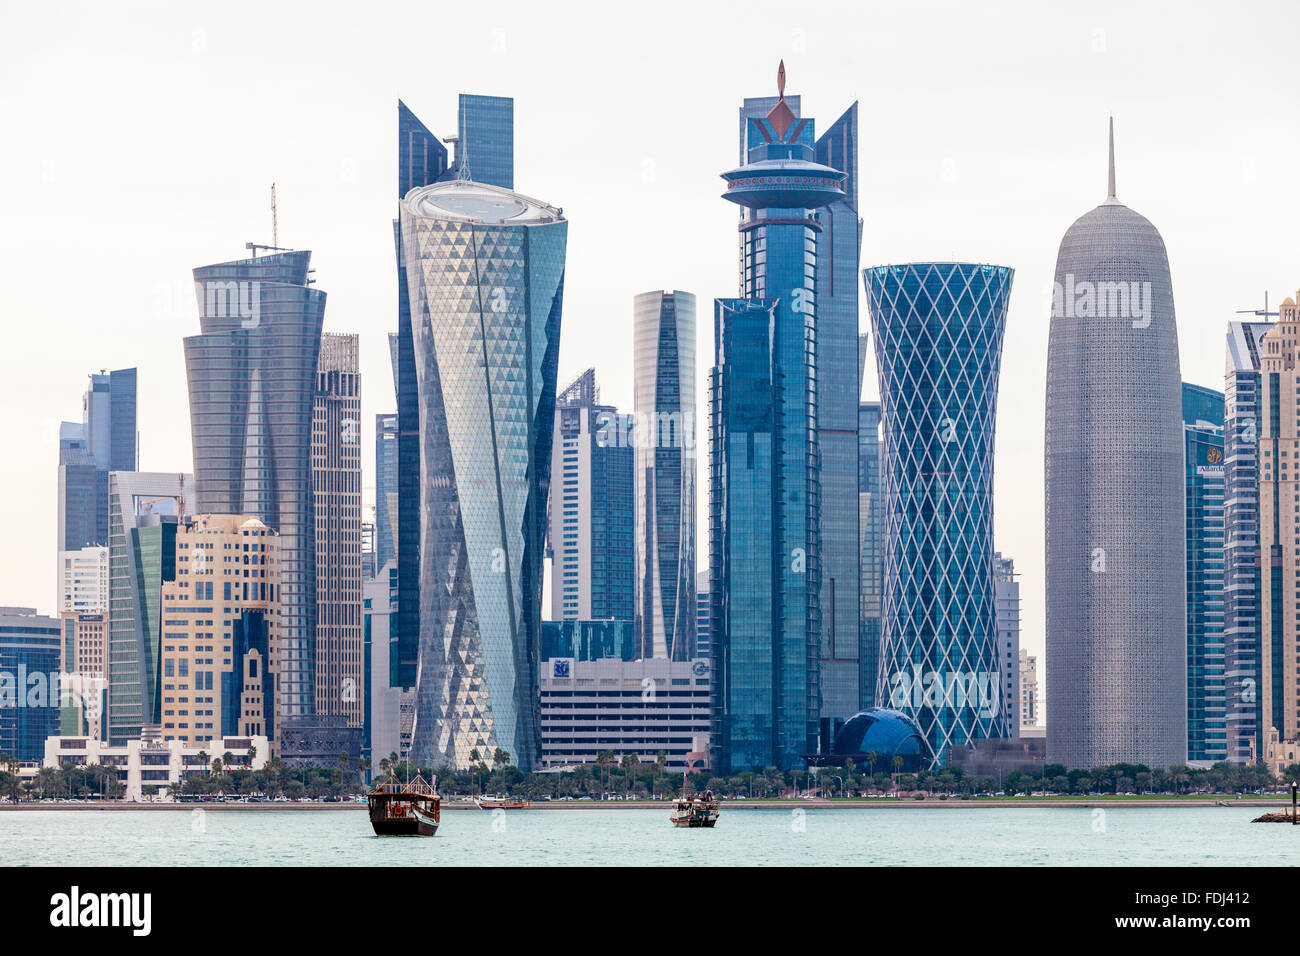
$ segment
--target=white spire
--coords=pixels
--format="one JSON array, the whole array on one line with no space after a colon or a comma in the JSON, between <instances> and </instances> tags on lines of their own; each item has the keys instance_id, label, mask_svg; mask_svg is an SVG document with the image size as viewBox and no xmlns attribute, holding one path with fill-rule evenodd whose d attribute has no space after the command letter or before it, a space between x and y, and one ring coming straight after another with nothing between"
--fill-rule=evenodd
<instances>
[{"instance_id":1,"label":"white spire","mask_svg":"<svg viewBox=\"0 0 1300 956\"><path fill-rule=\"evenodd\" d=\"M1113 118L1111 115L1109 123L1109 152L1108 175L1108 184L1107 203L1117 203L1115 179L1114 127Z\"/></svg>"}]
</instances>

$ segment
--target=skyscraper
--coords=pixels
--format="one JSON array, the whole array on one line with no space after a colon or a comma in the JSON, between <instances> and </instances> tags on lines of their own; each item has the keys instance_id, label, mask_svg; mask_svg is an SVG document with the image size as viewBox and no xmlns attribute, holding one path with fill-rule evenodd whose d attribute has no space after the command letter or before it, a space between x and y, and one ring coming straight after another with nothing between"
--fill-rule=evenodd
<instances>
[{"instance_id":1,"label":"skyscraper","mask_svg":"<svg viewBox=\"0 0 1300 956\"><path fill-rule=\"evenodd\" d=\"M1048 760L1086 769L1122 761L1165 767L1186 760L1186 687L1185 564L1183 547L1184 503L1180 373L1174 307L1165 246L1154 225L1116 199L1112 134L1107 200L1072 223L1062 240L1057 260L1049 341L1046 398L1046 555Z\"/></svg>"},{"instance_id":2,"label":"skyscraper","mask_svg":"<svg viewBox=\"0 0 1300 956\"><path fill-rule=\"evenodd\" d=\"M1259 436L1260 634L1258 688L1261 756L1273 739L1290 742L1300 738L1300 625L1292 608L1300 607L1300 477L1295 460L1300 457L1300 372L1296 366L1300 353L1300 310L1289 296L1279 307L1278 321L1262 336L1259 403Z\"/></svg>"},{"instance_id":3,"label":"skyscraper","mask_svg":"<svg viewBox=\"0 0 1300 956\"><path fill-rule=\"evenodd\" d=\"M1025 704L1022 698L1020 633L1021 629L1019 584L1013 560L995 552L993 561L994 573L994 589L997 623L997 641L998 669L1001 675L1002 687L1001 695L1005 713L1004 731L1007 738L1019 738Z\"/></svg>"},{"instance_id":4,"label":"skyscraper","mask_svg":"<svg viewBox=\"0 0 1300 956\"><path fill-rule=\"evenodd\" d=\"M34 608L0 607L0 673L3 677L4 689L0 693L0 751L19 761L35 761L43 758L46 738L59 733L59 713L61 640L60 621L37 614Z\"/></svg>"},{"instance_id":5,"label":"skyscraper","mask_svg":"<svg viewBox=\"0 0 1300 956\"><path fill-rule=\"evenodd\" d=\"M1224 594L1225 696L1228 760L1242 765L1264 752L1259 737L1260 566L1259 475L1260 358L1263 337L1273 325L1269 322L1232 322L1228 323L1225 399L1225 571Z\"/></svg>"},{"instance_id":6,"label":"skyscraper","mask_svg":"<svg viewBox=\"0 0 1300 956\"><path fill-rule=\"evenodd\" d=\"M258 518L242 515L197 515L178 522L174 576L161 585L162 644L161 651L161 737L200 744L231 736L264 736L275 739L274 699L280 586L278 545L275 534Z\"/></svg>"},{"instance_id":7,"label":"skyscraper","mask_svg":"<svg viewBox=\"0 0 1300 956\"><path fill-rule=\"evenodd\" d=\"M454 180L413 190L400 205L401 246L404 251L420 424L420 643L412 758L428 766L470 766L470 753L505 749L521 769L531 769L539 751L536 689L541 618L542 569L553 435L567 223L559 210L500 187ZM399 505L399 522L408 509Z\"/></svg>"},{"instance_id":8,"label":"skyscraper","mask_svg":"<svg viewBox=\"0 0 1300 956\"><path fill-rule=\"evenodd\" d=\"M1224 393L1183 382L1182 388L1185 454L1186 510L1186 558L1188 761L1218 761L1227 759L1224 624L1225 476L1224 463Z\"/></svg>"},{"instance_id":9,"label":"skyscraper","mask_svg":"<svg viewBox=\"0 0 1300 956\"><path fill-rule=\"evenodd\" d=\"M375 473L376 477L375 568L377 573L395 559L397 549L398 469L398 444L399 440L398 417L395 413L380 413L375 418Z\"/></svg>"},{"instance_id":10,"label":"skyscraper","mask_svg":"<svg viewBox=\"0 0 1300 956\"><path fill-rule=\"evenodd\" d=\"M162 715L161 659L162 647L162 590L164 583L175 580L177 529L195 485L191 475L168 473L111 472L109 478L110 534L110 599L108 649L108 714L106 739L119 744L138 737L143 726L160 724Z\"/></svg>"},{"instance_id":11,"label":"skyscraper","mask_svg":"<svg viewBox=\"0 0 1300 956\"><path fill-rule=\"evenodd\" d=\"M184 339L195 465L195 512L205 514L236 514L257 516L278 534L281 562L279 713L284 716L311 715L315 705L314 675L316 664L316 556L311 453L313 411L326 294L311 283L308 251L289 251L194 269L201 333Z\"/></svg>"},{"instance_id":12,"label":"skyscraper","mask_svg":"<svg viewBox=\"0 0 1300 956\"><path fill-rule=\"evenodd\" d=\"M919 263L870 268L864 274L875 342L883 414L884 580L877 704L899 710L914 718L929 742L937 764L946 763L950 746L1005 736L1006 720L997 650L997 622L993 568L993 450L1001 345L1014 270L1003 266L954 263Z\"/></svg>"},{"instance_id":13,"label":"skyscraper","mask_svg":"<svg viewBox=\"0 0 1300 956\"><path fill-rule=\"evenodd\" d=\"M420 387L415 356L406 260L399 220L393 220L398 278L398 332L391 339L398 407L397 532L398 605L395 618L397 686L414 686L421 631L421 561L422 521ZM398 105L398 200L403 200L412 189L451 179L473 180L513 190L513 99L462 94L459 99L457 137L448 139L460 153L451 157L446 146L399 100Z\"/></svg>"},{"instance_id":14,"label":"skyscraper","mask_svg":"<svg viewBox=\"0 0 1300 956\"><path fill-rule=\"evenodd\" d=\"M848 173L816 161L813 121L799 117L797 100L784 96L784 65L779 66L777 99L746 100L740 109L742 165L726 173L724 198L740 206L741 298L715 301L715 362L710 381L710 427L711 647L714 660L714 766L724 771L770 765L792 768L829 736L829 722L822 723L822 501L818 433L818 293L827 288L831 267L818 261L834 252L822 225L825 208L846 201ZM836 688L848 675L847 716L856 710L858 670L856 520L852 479L848 484L850 520L848 529L851 647L834 649L852 660L851 672L837 667ZM855 439L841 466L856 474ZM856 348L850 344L849 368L856 372Z\"/></svg>"},{"instance_id":15,"label":"skyscraper","mask_svg":"<svg viewBox=\"0 0 1300 956\"><path fill-rule=\"evenodd\" d=\"M881 480L880 439L881 407L879 402L862 402L859 406L858 438L859 460L858 485L860 556L860 584L859 597L860 619L860 693L859 710L868 710L879 705L875 697L880 649L880 621L883 584L884 525Z\"/></svg>"},{"instance_id":16,"label":"skyscraper","mask_svg":"<svg viewBox=\"0 0 1300 956\"><path fill-rule=\"evenodd\" d=\"M362 537L361 390L359 368L359 336L354 334L327 334L322 336L313 409L311 449L315 551L316 607L315 713L319 715L343 715L351 727L362 727L364 716L364 684L362 596Z\"/></svg>"},{"instance_id":17,"label":"skyscraper","mask_svg":"<svg viewBox=\"0 0 1300 956\"><path fill-rule=\"evenodd\" d=\"M695 474L696 470L695 371L695 298L691 293L654 291L637 295L634 302L634 411L636 422L635 504L636 618L641 657L689 660L695 656Z\"/></svg>"},{"instance_id":18,"label":"skyscraper","mask_svg":"<svg viewBox=\"0 0 1300 956\"><path fill-rule=\"evenodd\" d=\"M65 422L60 425L58 480L58 550L61 576L67 552L77 552L88 546L106 546L108 542L108 472L113 471L134 471L137 465L137 370L131 368L93 374L83 398L83 418L81 423Z\"/></svg>"},{"instance_id":19,"label":"skyscraper","mask_svg":"<svg viewBox=\"0 0 1300 956\"><path fill-rule=\"evenodd\" d=\"M823 740L831 740L840 723L862 710L861 688L860 573L861 552L859 482L860 471L858 430L860 413L859 320L861 221L858 212L858 106L856 102L815 141L815 161L846 174L843 196L818 210L817 220L821 227L815 275L816 353L816 418L821 505L820 522L822 630L819 667Z\"/></svg>"},{"instance_id":20,"label":"skyscraper","mask_svg":"<svg viewBox=\"0 0 1300 956\"><path fill-rule=\"evenodd\" d=\"M616 408L600 404L594 369L587 369L557 397L551 467L552 482L549 515L552 557L551 620L632 620L634 603L633 502L634 439L631 416L619 413Z\"/></svg>"}]
</instances>

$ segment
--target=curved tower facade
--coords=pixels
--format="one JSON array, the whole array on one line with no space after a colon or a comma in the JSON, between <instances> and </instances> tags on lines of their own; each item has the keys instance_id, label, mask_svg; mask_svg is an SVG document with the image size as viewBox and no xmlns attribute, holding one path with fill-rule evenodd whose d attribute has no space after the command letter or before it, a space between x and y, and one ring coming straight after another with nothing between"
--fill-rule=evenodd
<instances>
[{"instance_id":1,"label":"curved tower facade","mask_svg":"<svg viewBox=\"0 0 1300 956\"><path fill-rule=\"evenodd\" d=\"M326 294L309 283L310 252L293 250L193 269L202 333L184 340L194 455L195 494L185 511L202 514L244 514L258 517L279 535L282 580L277 714L288 716L312 715L315 707L316 625L316 566L313 479L311 456L313 411Z\"/></svg>"},{"instance_id":2,"label":"curved tower facade","mask_svg":"<svg viewBox=\"0 0 1300 956\"><path fill-rule=\"evenodd\" d=\"M474 750L486 760L500 747L521 770L531 770L539 749L537 702L543 558L552 445L567 224L559 210L505 189L460 179L413 189L399 206L419 400L421 513L419 643L412 759L427 766L467 768Z\"/></svg>"},{"instance_id":3,"label":"curved tower facade","mask_svg":"<svg viewBox=\"0 0 1300 956\"><path fill-rule=\"evenodd\" d=\"M695 368L696 310L695 295L680 291L637 294L634 304L635 520L636 590L635 617L640 657L691 660L695 652L695 473L696 467Z\"/></svg>"},{"instance_id":4,"label":"curved tower facade","mask_svg":"<svg viewBox=\"0 0 1300 956\"><path fill-rule=\"evenodd\" d=\"M993 568L993 454L1000 355L1013 271L1004 266L955 263L921 263L870 268L864 272L879 371L883 428L882 484L884 523L883 587L876 702L911 716L924 733L936 764L946 764L950 746L1005 736L1006 722L999 670Z\"/></svg>"},{"instance_id":5,"label":"curved tower facade","mask_svg":"<svg viewBox=\"0 0 1300 956\"><path fill-rule=\"evenodd\" d=\"M1125 761L1165 768L1187 760L1184 504L1181 382L1174 306L1165 244L1153 224L1116 200L1112 133L1108 195L1104 203L1079 218L1066 232L1058 251L1049 339L1046 399L1046 615L1048 760L1081 769Z\"/></svg>"}]
</instances>

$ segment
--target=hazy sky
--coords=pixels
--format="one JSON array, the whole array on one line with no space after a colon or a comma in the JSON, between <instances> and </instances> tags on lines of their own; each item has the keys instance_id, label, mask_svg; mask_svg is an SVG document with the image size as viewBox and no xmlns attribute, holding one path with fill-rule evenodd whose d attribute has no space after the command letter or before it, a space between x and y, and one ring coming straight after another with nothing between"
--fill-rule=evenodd
<instances>
[{"instance_id":1,"label":"hazy sky","mask_svg":"<svg viewBox=\"0 0 1300 956\"><path fill-rule=\"evenodd\" d=\"M1119 199L1155 222L1169 248L1185 380L1223 388L1224 324L1236 311L1276 302L1300 286L1299 112L1294 49L1300 18L1295 3L1048 4L1044 3L407 3L35 4L4 1L0 15L0 258L5 332L0 354L0 410L9 432L0 466L0 603L55 608L57 422L80 419L80 398L92 369L138 366L142 469L192 470L182 337L198 331L190 269L243 256L245 241L270 242L269 183L277 182L281 245L311 249L319 287L327 291L326 330L361 333L366 448L373 448L373 414L395 408L385 334L395 328L396 99L403 98L436 134L454 133L459 91L516 98L516 188L563 208L570 219L560 382L594 364L605 402L631 407L632 295L658 287L690 290L700 299L699 396L712 358L711 299L736 294L736 208L722 199L719 173L735 165L740 99L774 94L777 60L820 132L855 100L860 101L862 265L949 258L1011 265L1016 271L1003 354L996 460L996 547L1015 559L1022 581L1024 643L1033 654L1043 649L1043 419L1050 284L1059 240L1072 221L1105 198L1106 115L1115 113ZM373 502L373 455L366 454L366 499ZM1104 434L1081 439L1104 450Z\"/></svg>"}]
</instances>

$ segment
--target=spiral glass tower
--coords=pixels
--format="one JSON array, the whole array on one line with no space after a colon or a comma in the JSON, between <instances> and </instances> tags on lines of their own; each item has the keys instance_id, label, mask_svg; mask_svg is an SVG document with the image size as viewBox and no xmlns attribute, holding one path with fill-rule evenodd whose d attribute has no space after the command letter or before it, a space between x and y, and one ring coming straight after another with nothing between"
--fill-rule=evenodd
<instances>
[{"instance_id":1,"label":"spiral glass tower","mask_svg":"<svg viewBox=\"0 0 1300 956\"><path fill-rule=\"evenodd\" d=\"M537 686L540 643L542 570L552 446L567 222L557 209L499 187L460 179L413 189L399 206L418 396L420 452L419 649L412 759L429 767L470 767L474 750L486 760L500 747L521 770L530 771L539 752Z\"/></svg>"},{"instance_id":2,"label":"spiral glass tower","mask_svg":"<svg viewBox=\"0 0 1300 956\"><path fill-rule=\"evenodd\" d=\"M883 428L884 579L876 702L916 719L938 764L946 764L949 747L1006 735L997 652L993 560L993 450L1000 354L1013 270L1004 266L955 263L920 263L877 267L864 271L879 371Z\"/></svg>"}]
</instances>

